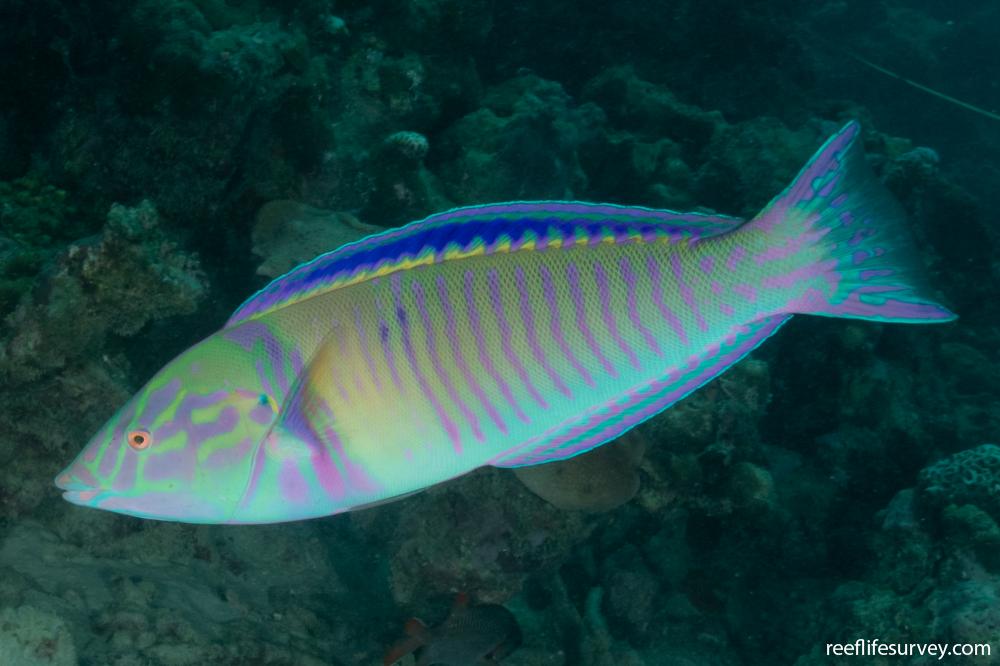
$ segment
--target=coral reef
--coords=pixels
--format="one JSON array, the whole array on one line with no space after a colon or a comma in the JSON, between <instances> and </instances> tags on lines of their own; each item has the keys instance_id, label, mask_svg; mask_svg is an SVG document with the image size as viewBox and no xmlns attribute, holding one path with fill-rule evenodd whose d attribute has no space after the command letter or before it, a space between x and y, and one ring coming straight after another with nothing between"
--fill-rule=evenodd
<instances>
[{"instance_id":1,"label":"coral reef","mask_svg":"<svg viewBox=\"0 0 1000 666\"><path fill-rule=\"evenodd\" d=\"M113 205L100 235L70 244L49 260L43 276L0 327L0 394L6 406L0 443L0 513L13 517L39 506L45 498L43 480L25 470L38 465L47 452L73 450L88 435L80 430L94 428L108 410L128 397L123 378L128 362L112 349L111 340L132 336L155 321L192 312L206 293L206 284L196 256L179 248L177 243L164 229L154 206L147 200L134 207ZM57 466L52 461L40 467L54 473Z\"/></svg>"},{"instance_id":2,"label":"coral reef","mask_svg":"<svg viewBox=\"0 0 1000 666\"><path fill-rule=\"evenodd\" d=\"M397 226L426 216L433 212L449 208L449 203L442 193L434 175L425 168L424 160L429 150L429 142L425 136L416 132L400 131L390 135L383 140L373 155L369 167L372 174L372 189L368 203L360 213L363 219L385 226Z\"/></svg>"},{"instance_id":3,"label":"coral reef","mask_svg":"<svg viewBox=\"0 0 1000 666\"><path fill-rule=\"evenodd\" d=\"M1000 520L1000 446L992 444L985 444L978 447L957 453L933 464L921 471L918 481L918 488L921 497L928 503L939 508L950 504L954 505L971 504L980 508L996 519Z\"/></svg>"},{"instance_id":4,"label":"coral reef","mask_svg":"<svg viewBox=\"0 0 1000 666\"><path fill-rule=\"evenodd\" d=\"M8 666L40 666L44 664L50 664L54 666L75 666L78 662L74 644L65 622L58 617L38 610L30 606L22 606L16 609L0 609L0 662Z\"/></svg>"},{"instance_id":5,"label":"coral reef","mask_svg":"<svg viewBox=\"0 0 1000 666\"><path fill-rule=\"evenodd\" d=\"M44 265L63 244L85 234L87 230L76 215L76 210L66 191L43 181L38 176L28 175L9 182L0 182L0 316L10 312L30 289Z\"/></svg>"},{"instance_id":6,"label":"coral reef","mask_svg":"<svg viewBox=\"0 0 1000 666\"><path fill-rule=\"evenodd\" d=\"M481 107L457 120L442 134L440 151L436 161L443 188L449 199L461 204L509 199L567 199L585 184L585 177L580 168L577 153L578 148L603 121L603 112L593 104L575 105L566 91L558 83L528 74L510 79L494 87L483 96Z\"/></svg>"},{"instance_id":7,"label":"coral reef","mask_svg":"<svg viewBox=\"0 0 1000 666\"><path fill-rule=\"evenodd\" d=\"M402 505L390 548L392 591L398 603L416 604L430 596L472 590L480 601L491 603L503 603L519 592L528 576L539 571L557 567L574 546L586 538L593 526L583 514L563 512L529 493L508 471L488 469L479 471L453 483L417 496Z\"/></svg>"}]
</instances>

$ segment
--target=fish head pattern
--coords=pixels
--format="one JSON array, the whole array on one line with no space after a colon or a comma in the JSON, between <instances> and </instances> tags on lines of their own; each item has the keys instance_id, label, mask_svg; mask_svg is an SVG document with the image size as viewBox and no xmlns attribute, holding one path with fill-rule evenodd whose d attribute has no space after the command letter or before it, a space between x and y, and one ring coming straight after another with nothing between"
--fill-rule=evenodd
<instances>
[{"instance_id":1,"label":"fish head pattern","mask_svg":"<svg viewBox=\"0 0 1000 666\"><path fill-rule=\"evenodd\" d=\"M252 355L217 333L194 346L166 365L97 432L73 462L56 479L56 485L64 490L64 497L72 503L144 518L198 523L230 523L252 479L256 451L267 436L278 415L278 404Z\"/></svg>"}]
</instances>

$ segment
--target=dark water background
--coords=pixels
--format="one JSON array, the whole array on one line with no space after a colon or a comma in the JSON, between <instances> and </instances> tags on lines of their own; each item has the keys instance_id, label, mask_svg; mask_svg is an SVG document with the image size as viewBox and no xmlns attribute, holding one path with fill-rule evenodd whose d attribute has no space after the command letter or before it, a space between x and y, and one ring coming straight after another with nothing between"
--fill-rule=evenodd
<instances>
[{"instance_id":1,"label":"dark water background","mask_svg":"<svg viewBox=\"0 0 1000 666\"><path fill-rule=\"evenodd\" d=\"M1000 643L1000 449L983 445L1000 440L998 249L1000 122L929 94L864 64L858 57L989 111L1000 108L1000 5L990 0L756 0L583 1L395 0L329 2L0 0L0 665L376 664L411 614L439 622L457 590L513 610L525 641L504 665L716 665L937 663L913 658L827 657L825 644L877 638L883 642L992 643L993 657L948 662L996 663ZM278 241L261 231L256 213L268 202L294 200L329 212L312 212L332 230L347 221L390 227L454 205L509 199L570 198L751 215L779 191L828 134L849 118L861 119L872 164L909 211L931 280L962 318L950 325L916 328L798 317L748 361L644 428L649 440L637 498L612 512L561 511L528 492L509 472L487 470L400 503L331 519L267 527L189 526L145 521L69 506L50 481L117 406L173 355L220 326L234 307L267 280L256 272L261 262L317 250L287 230L303 209L287 202L271 208Z\"/></svg>"}]
</instances>

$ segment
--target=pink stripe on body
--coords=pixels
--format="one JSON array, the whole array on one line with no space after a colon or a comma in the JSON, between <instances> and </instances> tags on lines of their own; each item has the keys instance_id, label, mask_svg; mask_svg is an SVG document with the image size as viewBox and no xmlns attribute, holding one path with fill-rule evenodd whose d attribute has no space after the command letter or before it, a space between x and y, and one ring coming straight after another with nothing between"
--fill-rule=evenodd
<instances>
[{"instance_id":1,"label":"pink stripe on body","mask_svg":"<svg viewBox=\"0 0 1000 666\"><path fill-rule=\"evenodd\" d=\"M422 394L429 401L449 439L453 448L457 454L461 454L462 450L461 434L457 426L447 413L441 401L433 391L419 364L412 341L410 323L405 309L402 302L402 273L396 273L390 277L397 320L401 333L403 348L412 371L421 389Z\"/></svg>"},{"instance_id":2,"label":"pink stripe on body","mask_svg":"<svg viewBox=\"0 0 1000 666\"><path fill-rule=\"evenodd\" d=\"M694 317L697 325L702 331L708 331L708 326L702 314L695 298L693 290L690 285L685 282L682 262L679 254L675 252L671 254L670 258L672 273L682 298L685 303Z\"/></svg>"},{"instance_id":3,"label":"pink stripe on body","mask_svg":"<svg viewBox=\"0 0 1000 666\"><path fill-rule=\"evenodd\" d=\"M481 317L476 301L476 296L474 288L474 273L468 269L463 275L465 301L468 308L469 321L477 347L478 357L481 365L494 381L507 403L514 411L517 418L524 423L528 423L529 419L518 404L507 382L497 370L487 347L485 338L482 328Z\"/></svg>"},{"instance_id":4,"label":"pink stripe on body","mask_svg":"<svg viewBox=\"0 0 1000 666\"><path fill-rule=\"evenodd\" d=\"M611 307L611 298L608 277L603 267L599 262L595 262L593 270L601 303L603 319L609 334L623 353L628 357L630 365L637 370L641 367L639 361L635 353L619 333L617 322Z\"/></svg>"},{"instance_id":5,"label":"pink stripe on body","mask_svg":"<svg viewBox=\"0 0 1000 666\"><path fill-rule=\"evenodd\" d=\"M578 271L575 264L571 262L566 265L566 274L576 315L576 324L591 352L610 376L617 378L618 373L602 352L587 323L585 300L581 289Z\"/></svg>"},{"instance_id":6,"label":"pink stripe on body","mask_svg":"<svg viewBox=\"0 0 1000 666\"><path fill-rule=\"evenodd\" d=\"M639 331L650 350L658 356L662 356L662 351L651 331L642 323L637 304L637 278L630 261L627 257L623 257L620 263L623 278L627 288L627 304L630 322Z\"/></svg>"}]
</instances>

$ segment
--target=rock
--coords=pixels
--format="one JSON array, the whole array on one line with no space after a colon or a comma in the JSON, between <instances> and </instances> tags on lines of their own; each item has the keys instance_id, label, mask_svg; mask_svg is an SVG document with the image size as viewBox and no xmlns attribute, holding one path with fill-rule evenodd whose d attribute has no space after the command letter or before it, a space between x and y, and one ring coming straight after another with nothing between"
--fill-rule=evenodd
<instances>
[{"instance_id":1,"label":"rock","mask_svg":"<svg viewBox=\"0 0 1000 666\"><path fill-rule=\"evenodd\" d=\"M529 575L558 567L577 544L588 537L594 522L582 513L566 513L536 499L505 470L483 469L399 503L395 535L390 545L392 590L397 603L415 604L434 595L465 591L484 603L504 603L520 590L524 581ZM360 512L357 519L366 520L365 512Z\"/></svg>"},{"instance_id":2,"label":"rock","mask_svg":"<svg viewBox=\"0 0 1000 666\"><path fill-rule=\"evenodd\" d=\"M769 471L752 463L743 461L735 463L728 471L727 488L726 494L732 501L735 508L754 511L771 509L777 502L777 496L774 485L774 481Z\"/></svg>"},{"instance_id":3,"label":"rock","mask_svg":"<svg viewBox=\"0 0 1000 666\"><path fill-rule=\"evenodd\" d=\"M31 606L23 606L19 608L8 608L0 609L0 664L7 666L74 666L78 663L76 651L72 637L65 622L57 616L37 609Z\"/></svg>"},{"instance_id":4,"label":"rock","mask_svg":"<svg viewBox=\"0 0 1000 666\"><path fill-rule=\"evenodd\" d=\"M647 447L646 438L634 429L617 440L567 460L526 467L514 468L514 473L528 489L551 504L561 509L594 512L609 511L629 501L639 489L638 466Z\"/></svg>"},{"instance_id":5,"label":"rock","mask_svg":"<svg viewBox=\"0 0 1000 666\"><path fill-rule=\"evenodd\" d=\"M324 210L291 200L276 200L267 203L259 210L252 234L253 252L264 260L257 269L257 274L276 278L297 266L347 243L356 241L380 229L362 223L351 214Z\"/></svg>"}]
</instances>

